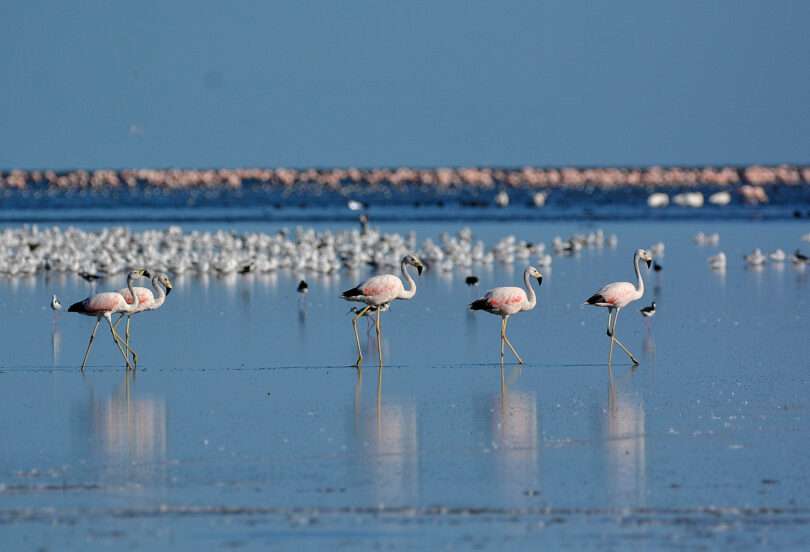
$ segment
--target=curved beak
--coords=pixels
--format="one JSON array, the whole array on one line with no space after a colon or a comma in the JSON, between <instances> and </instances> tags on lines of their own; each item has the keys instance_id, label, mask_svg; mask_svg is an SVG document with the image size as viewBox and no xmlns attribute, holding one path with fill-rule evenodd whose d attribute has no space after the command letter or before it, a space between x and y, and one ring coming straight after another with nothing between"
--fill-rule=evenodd
<instances>
[{"instance_id":1,"label":"curved beak","mask_svg":"<svg viewBox=\"0 0 810 552\"><path fill-rule=\"evenodd\" d=\"M142 270L142 275L147 278L151 278L152 276L150 272L146 269Z\"/></svg>"},{"instance_id":2,"label":"curved beak","mask_svg":"<svg viewBox=\"0 0 810 552\"><path fill-rule=\"evenodd\" d=\"M538 282L538 286L540 286L542 285L543 277L542 275L537 277L536 278Z\"/></svg>"},{"instance_id":3,"label":"curved beak","mask_svg":"<svg viewBox=\"0 0 810 552\"><path fill-rule=\"evenodd\" d=\"M651 264L652 264L652 260L650 259L646 259L645 261L648 268L650 268Z\"/></svg>"},{"instance_id":4,"label":"curved beak","mask_svg":"<svg viewBox=\"0 0 810 552\"><path fill-rule=\"evenodd\" d=\"M167 283L165 287L166 289L166 296L168 296L171 292L173 288L171 284L169 283Z\"/></svg>"},{"instance_id":5,"label":"curved beak","mask_svg":"<svg viewBox=\"0 0 810 552\"><path fill-rule=\"evenodd\" d=\"M424 269L424 265L420 263L416 265L416 268L419 276L420 274L420 277Z\"/></svg>"}]
</instances>

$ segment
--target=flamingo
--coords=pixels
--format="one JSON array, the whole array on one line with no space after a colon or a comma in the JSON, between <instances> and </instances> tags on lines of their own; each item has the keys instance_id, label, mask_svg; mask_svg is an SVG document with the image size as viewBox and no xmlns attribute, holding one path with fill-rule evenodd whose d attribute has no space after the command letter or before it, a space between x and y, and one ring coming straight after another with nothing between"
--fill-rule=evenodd
<instances>
[{"instance_id":1,"label":"flamingo","mask_svg":"<svg viewBox=\"0 0 810 552\"><path fill-rule=\"evenodd\" d=\"M152 286L157 292L157 297L147 288L138 286L133 288L138 297L138 308L130 312L121 314L114 324L116 327L122 318L126 315L127 319L125 334L126 351L132 353L133 363L137 365L138 357L137 353L129 346L131 333L130 330L131 320L131 316L138 313L157 309L161 307L172 290L173 286L169 278L165 274L157 273L151 279ZM133 304L133 296L128 287L116 291L122 295L128 304ZM149 273L145 270L144 275L150 277Z\"/></svg>"},{"instance_id":2,"label":"flamingo","mask_svg":"<svg viewBox=\"0 0 810 552\"><path fill-rule=\"evenodd\" d=\"M644 293L644 282L641 275L639 264L641 260L645 261L648 269L652 263L652 255L646 249L637 249L634 255L633 264L637 280L637 287L629 282L616 282L608 284L586 300L585 304L600 307L607 307L609 312L607 334L611 339L610 357L612 360L613 343L617 343L628 356L634 365L640 364L635 356L619 341L614 332L619 311L630 303L641 298Z\"/></svg>"},{"instance_id":3,"label":"flamingo","mask_svg":"<svg viewBox=\"0 0 810 552\"><path fill-rule=\"evenodd\" d=\"M359 285L342 293L342 299L366 303L366 307L362 308L352 319L358 356L355 366L360 367L363 358L357 326L357 320L363 317L371 310L376 310L376 326L378 350L380 359L382 365L381 333L381 313L393 300L408 300L414 298L416 291L416 285L405 265L414 266L420 276L424 268L424 264L417 256L410 254L403 257L400 265L402 273L409 287L405 288L400 278L393 274L385 274L372 277Z\"/></svg>"},{"instance_id":4,"label":"flamingo","mask_svg":"<svg viewBox=\"0 0 810 552\"><path fill-rule=\"evenodd\" d=\"M504 358L504 342L508 345L520 364L525 363L507 337L506 332L509 317L519 312L533 310L536 305L536 294L530 283L530 277L536 278L540 287L542 283L542 274L532 266L528 266L524 271L524 283L526 290L518 287L498 287L488 291L483 297L472 302L468 307L472 310L483 310L492 314L498 315L502 317L501 327L500 358L502 363Z\"/></svg>"},{"instance_id":5,"label":"flamingo","mask_svg":"<svg viewBox=\"0 0 810 552\"><path fill-rule=\"evenodd\" d=\"M119 292L104 292L93 295L73 304L68 308L68 312L76 312L83 315L96 317L96 323L90 337L81 365L81 370L83 371L94 340L95 334L102 318L106 319L109 325L113 339L124 357L127 367L133 369L121 344L121 340L116 331L111 318L113 313L123 313L136 311L139 304L138 295L134 293L132 284L135 280L143 277L146 272L142 269L129 272L127 279L127 290L135 297L132 305L128 304Z\"/></svg>"}]
</instances>

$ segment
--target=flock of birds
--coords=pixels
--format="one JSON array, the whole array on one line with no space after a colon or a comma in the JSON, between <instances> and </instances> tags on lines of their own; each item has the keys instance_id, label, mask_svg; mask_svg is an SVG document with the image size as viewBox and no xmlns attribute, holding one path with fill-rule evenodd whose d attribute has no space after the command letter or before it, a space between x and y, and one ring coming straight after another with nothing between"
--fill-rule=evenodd
<instances>
[{"instance_id":1,"label":"flock of birds","mask_svg":"<svg viewBox=\"0 0 810 552\"><path fill-rule=\"evenodd\" d=\"M33 271L72 270L90 282L129 269L126 288L95 294L71 305L67 311L97 318L80 366L84 369L102 318L107 321L114 341L129 368L135 369L139 357L130 345L132 315L161 308L173 288L168 274L181 274L186 271L228 273L264 272L284 268L325 273L371 265L381 273L342 293L344 299L366 304L361 308L353 308L352 324L358 356L355 365L360 366L363 360L357 324L360 318L374 315L381 364L381 316L393 301L413 299L417 286L407 267L415 268L419 276L427 266L443 271L493 263L529 263L524 272L524 287L496 287L469 305L472 311L482 310L501 317L501 360L507 345L520 364L524 362L506 334L509 317L536 307L536 294L530 279L543 283L540 269L552 265L552 255L573 255L585 248L617 247L617 238L600 230L553 239L549 248L542 242L533 243L507 235L489 249L465 227L453 236L445 232L438 240L426 239L418 248L415 235L384 234L369 226L367 218L361 217L359 229L317 232L311 229L282 230L274 234L224 232L184 232L178 227L134 233L119 227L93 232L54 228L41 230L36 227L3 230L0 243L0 266L7 274L21 274L8 269L15 263L33 267ZM644 295L644 282L639 268L642 261L655 272L664 269L655 259L664 256L665 245L661 242L635 252L633 259L636 283L620 282L607 285L586 300L586 304L608 309L607 335L611 338L610 359L617 344L635 365L639 361L616 336L616 321L621 310ZM782 263L789 259L802 268L810 259L798 250L790 257L780 248L767 256L758 249L744 258L747 266L760 266L767 262ZM720 235L700 233L693 239L700 246L719 246ZM711 269L724 271L727 260L722 251L708 259ZM655 302L639 310L646 319L656 314ZM115 329L123 318L127 317L125 339ZM152 280L152 289L133 285L144 277ZM309 284L301 279L296 291L303 295L309 291ZM478 285L479 277L471 274L464 279L468 286ZM50 308L60 311L62 304L54 294ZM399 263L400 275L384 272ZM131 270L132 265L150 267ZM810 233L801 238L810 242Z\"/></svg>"},{"instance_id":2,"label":"flock of birds","mask_svg":"<svg viewBox=\"0 0 810 552\"><path fill-rule=\"evenodd\" d=\"M0 275L23 276L41 273L73 273L90 282L126 272L135 267L151 267L155 271L179 276L184 274L217 275L264 273L285 269L298 273L332 274L342 270L356 271L369 265L378 269L397 266L403 255L414 252L433 268L444 272L481 265L535 261L538 266L550 267L554 255L571 255L588 248L616 247L618 241L616 235L607 235L601 230L553 239L548 248L545 243L522 240L510 234L489 248L466 227L456 234L443 233L437 240L428 238L419 244L415 233L384 233L368 225L367 218L361 217L359 228L336 231L327 230L319 232L311 228L283 229L275 233L224 231L205 232L195 231L186 233L179 227L135 232L123 227L113 227L95 231L54 227L41 229L36 226L4 229L0 233Z\"/></svg>"}]
</instances>

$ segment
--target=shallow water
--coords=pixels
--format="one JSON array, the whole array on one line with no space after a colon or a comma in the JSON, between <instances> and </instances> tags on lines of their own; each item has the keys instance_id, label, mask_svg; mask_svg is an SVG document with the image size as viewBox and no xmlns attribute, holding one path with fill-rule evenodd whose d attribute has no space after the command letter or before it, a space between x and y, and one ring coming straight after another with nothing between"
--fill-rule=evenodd
<instances>
[{"instance_id":1,"label":"shallow water","mask_svg":"<svg viewBox=\"0 0 810 552\"><path fill-rule=\"evenodd\" d=\"M196 549L284 547L297 550L341 546L356 548L534 548L539 544L569 548L770 547L806 548L810 542L810 447L806 427L809 392L807 295L810 273L787 265L745 270L740 256L755 247L795 250L808 226L792 222L616 222L602 226L620 237L617 249L587 250L574 257L556 257L540 289L537 310L513 317L508 335L528 364L498 364L498 318L464 308L489 287L520 282L523 266L472 269L482 280L477 289L466 288L463 270L447 275L427 271L414 301L396 303L383 317L385 367L379 371L374 339L368 340L366 365L360 374L349 366L355 356L348 305L336 296L367 275L343 273L332 278L286 273L209 278L181 277L163 310L134 318L134 343L141 357L138 372L128 378L103 326L84 376L77 370L93 320L65 313L53 317L46 304L54 292L67 304L88 294L90 286L74 276L0 280L0 302L7 319L0 383L0 548L97 550L110 547ZM667 246L662 273L648 273L646 303L657 300L658 315L645 323L634 304L620 315L616 333L642 360L634 370L619 350L611 373L607 365L606 312L580 304L605 282L632 279L631 252L661 239ZM593 228L583 224L489 222L472 226L489 244L508 233L536 241ZM690 239L698 230L719 232L730 266L724 275L709 271L705 259L719 248L697 247ZM462 225L405 222L382 225L386 231L416 230L422 239ZM294 290L301 275L311 283L303 302ZM232 227L275 231L271 223L245 222ZM99 283L99 289L122 287L122 280Z\"/></svg>"}]
</instances>

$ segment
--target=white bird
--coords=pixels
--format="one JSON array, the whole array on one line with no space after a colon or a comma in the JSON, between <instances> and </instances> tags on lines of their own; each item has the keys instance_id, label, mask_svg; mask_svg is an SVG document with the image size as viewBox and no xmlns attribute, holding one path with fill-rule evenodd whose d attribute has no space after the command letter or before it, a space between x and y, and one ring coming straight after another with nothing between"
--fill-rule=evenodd
<instances>
[{"instance_id":1,"label":"white bird","mask_svg":"<svg viewBox=\"0 0 810 552\"><path fill-rule=\"evenodd\" d=\"M518 287L498 287L488 291L483 297L472 302L469 307L472 310L482 310L502 317L501 327L500 358L502 363L504 358L504 342L508 345L520 365L524 362L507 337L506 332L509 317L517 313L534 309L536 305L536 294L530 283L530 277L536 278L540 287L542 283L542 274L535 268L529 265L524 272L524 280L525 290Z\"/></svg>"},{"instance_id":2,"label":"white bird","mask_svg":"<svg viewBox=\"0 0 810 552\"><path fill-rule=\"evenodd\" d=\"M760 249L756 248L751 254L744 256L744 259L747 265L752 266L759 266L764 265L767 259Z\"/></svg>"},{"instance_id":3,"label":"white bird","mask_svg":"<svg viewBox=\"0 0 810 552\"><path fill-rule=\"evenodd\" d=\"M350 210L354 211L358 211L363 209L365 205L361 202L356 200L350 200L347 202L347 206Z\"/></svg>"},{"instance_id":4,"label":"white bird","mask_svg":"<svg viewBox=\"0 0 810 552\"><path fill-rule=\"evenodd\" d=\"M708 258L708 263L711 269L716 270L725 270L727 261L725 253L721 251L721 252Z\"/></svg>"},{"instance_id":5,"label":"white bird","mask_svg":"<svg viewBox=\"0 0 810 552\"><path fill-rule=\"evenodd\" d=\"M639 266L640 261L645 261L649 269L652 262L652 255L646 249L637 249L632 260L637 280L637 285L627 282L615 282L605 286L586 300L585 304L608 308L608 323L607 334L611 339L611 343L609 359L612 360L613 343L618 344L628 356L634 365L640 364L635 356L616 338L615 329L619 311L630 303L639 299L643 296L645 289Z\"/></svg>"},{"instance_id":6,"label":"white bird","mask_svg":"<svg viewBox=\"0 0 810 552\"><path fill-rule=\"evenodd\" d=\"M400 265L401 271L409 287L405 288L400 278L393 274L386 274L374 276L357 286L342 293L342 298L351 301L356 301L366 303L366 307L360 310L352 319L358 353L358 357L355 365L359 367L363 359L357 326L357 320L366 314L371 308L376 308L376 326L377 340L380 362L382 366L381 329L381 312L386 309L380 308L396 300L408 300L414 297L416 290L416 285L405 265L414 266L420 276L425 266L420 259L411 253L402 258Z\"/></svg>"},{"instance_id":7,"label":"white bird","mask_svg":"<svg viewBox=\"0 0 810 552\"><path fill-rule=\"evenodd\" d=\"M532 199L533 205L536 207L542 207L545 205L548 193L546 192L537 192L533 194Z\"/></svg>"},{"instance_id":8,"label":"white bird","mask_svg":"<svg viewBox=\"0 0 810 552\"><path fill-rule=\"evenodd\" d=\"M670 201L669 196L665 193L656 192L652 194L648 197L647 202L648 206L652 208L660 208L668 206Z\"/></svg>"},{"instance_id":9,"label":"white bird","mask_svg":"<svg viewBox=\"0 0 810 552\"><path fill-rule=\"evenodd\" d=\"M787 258L786 252L780 248L772 252L768 255L769 259L773 262L778 263L784 262Z\"/></svg>"},{"instance_id":10,"label":"white bird","mask_svg":"<svg viewBox=\"0 0 810 552\"><path fill-rule=\"evenodd\" d=\"M510 200L508 193L504 190L500 190L496 195L494 200L497 206L503 208L508 207Z\"/></svg>"},{"instance_id":11,"label":"white bird","mask_svg":"<svg viewBox=\"0 0 810 552\"><path fill-rule=\"evenodd\" d=\"M655 258L659 258L664 256L665 248L665 244L662 242L658 242L654 244L648 249L651 255Z\"/></svg>"},{"instance_id":12,"label":"white bird","mask_svg":"<svg viewBox=\"0 0 810 552\"><path fill-rule=\"evenodd\" d=\"M729 204L732 198L730 192L726 191L720 191L713 194L709 196L709 203L719 206L724 206Z\"/></svg>"},{"instance_id":13,"label":"white bird","mask_svg":"<svg viewBox=\"0 0 810 552\"><path fill-rule=\"evenodd\" d=\"M59 311L63 308L61 303L55 294L53 294L50 303L50 308L54 311Z\"/></svg>"},{"instance_id":14,"label":"white bird","mask_svg":"<svg viewBox=\"0 0 810 552\"><path fill-rule=\"evenodd\" d=\"M676 194L673 199L674 204L685 207L698 208L702 207L704 203L704 195L700 192L687 192Z\"/></svg>"}]
</instances>

